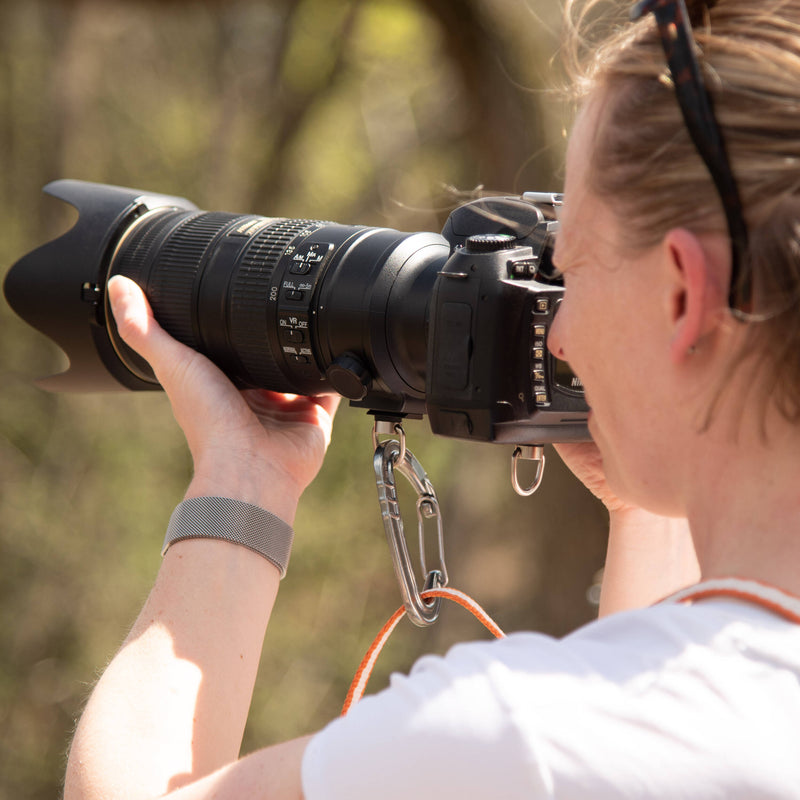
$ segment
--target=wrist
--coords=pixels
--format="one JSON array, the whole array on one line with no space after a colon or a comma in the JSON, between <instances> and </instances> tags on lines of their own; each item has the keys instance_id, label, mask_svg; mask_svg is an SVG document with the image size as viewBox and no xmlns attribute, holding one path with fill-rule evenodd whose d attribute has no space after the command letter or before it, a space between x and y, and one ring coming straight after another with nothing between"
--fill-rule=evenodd
<instances>
[{"instance_id":1,"label":"wrist","mask_svg":"<svg viewBox=\"0 0 800 800\"><path fill-rule=\"evenodd\" d=\"M699 580L699 568L687 519L661 516L640 508L628 507L611 512L608 548L601 595L600 615L630 608L639 608L655 602L680 588Z\"/></svg>"},{"instance_id":2,"label":"wrist","mask_svg":"<svg viewBox=\"0 0 800 800\"><path fill-rule=\"evenodd\" d=\"M269 511L289 525L293 525L302 490L285 472L263 464L256 466L245 466L240 463L230 464L217 462L209 466L201 464L196 466L194 475L186 491L184 499L208 496L225 497L254 505Z\"/></svg>"}]
</instances>

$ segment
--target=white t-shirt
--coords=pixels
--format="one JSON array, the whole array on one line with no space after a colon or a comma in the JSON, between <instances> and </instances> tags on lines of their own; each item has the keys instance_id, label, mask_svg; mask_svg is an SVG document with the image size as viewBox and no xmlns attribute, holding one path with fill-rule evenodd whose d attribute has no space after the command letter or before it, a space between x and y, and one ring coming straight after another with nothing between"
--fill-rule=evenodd
<instances>
[{"instance_id":1,"label":"white t-shirt","mask_svg":"<svg viewBox=\"0 0 800 800\"><path fill-rule=\"evenodd\" d=\"M333 722L310 741L303 763L303 784L306 800L340 800L411 798L560 798L601 800L605 798L799 798L800 790L800 627L759 606L719 597L689 605L669 603L603 618L560 640L532 633L513 634L503 640L455 646L445 657L422 657L408 676L393 675L389 689L361 701L347 717Z\"/></svg>"}]
</instances>

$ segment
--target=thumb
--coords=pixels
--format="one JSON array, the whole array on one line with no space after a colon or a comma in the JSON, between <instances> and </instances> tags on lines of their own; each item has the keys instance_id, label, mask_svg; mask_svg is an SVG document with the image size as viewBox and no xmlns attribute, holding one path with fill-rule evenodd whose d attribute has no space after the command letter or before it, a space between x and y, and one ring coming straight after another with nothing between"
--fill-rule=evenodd
<instances>
[{"instance_id":1,"label":"thumb","mask_svg":"<svg viewBox=\"0 0 800 800\"><path fill-rule=\"evenodd\" d=\"M120 336L127 344L148 361L162 385L174 368L195 353L192 350L171 337L155 320L152 310L142 289L133 281L121 275L115 275L108 281L107 288L109 301Z\"/></svg>"}]
</instances>

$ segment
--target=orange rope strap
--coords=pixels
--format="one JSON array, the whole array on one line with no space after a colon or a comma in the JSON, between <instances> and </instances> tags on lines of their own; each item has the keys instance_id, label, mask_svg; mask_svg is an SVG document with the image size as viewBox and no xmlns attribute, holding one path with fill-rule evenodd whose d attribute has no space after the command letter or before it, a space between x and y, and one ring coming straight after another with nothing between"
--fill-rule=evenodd
<instances>
[{"instance_id":1,"label":"orange rope strap","mask_svg":"<svg viewBox=\"0 0 800 800\"><path fill-rule=\"evenodd\" d=\"M399 622L406 615L405 607L400 607L389 619L375 638L361 662L356 672L348 692L342 711L342 716L346 715L355 703L359 701L363 695L375 664L382 649ZM420 595L423 599L436 598L448 599L460 605L469 611L497 638L502 638L506 635L476 601L461 591L450 588L440 588L423 591Z\"/></svg>"}]
</instances>

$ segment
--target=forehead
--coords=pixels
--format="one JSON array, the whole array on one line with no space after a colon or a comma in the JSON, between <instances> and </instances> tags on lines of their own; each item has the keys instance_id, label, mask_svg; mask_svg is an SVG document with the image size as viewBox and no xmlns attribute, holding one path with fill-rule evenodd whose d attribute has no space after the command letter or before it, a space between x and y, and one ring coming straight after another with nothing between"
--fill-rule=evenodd
<instances>
[{"instance_id":1,"label":"forehead","mask_svg":"<svg viewBox=\"0 0 800 800\"><path fill-rule=\"evenodd\" d=\"M591 162L598 132L604 121L602 117L602 98L595 97L587 101L577 114L569 139L566 154L566 173L564 195L569 194L572 201L581 201L589 192L589 180L591 168Z\"/></svg>"},{"instance_id":2,"label":"forehead","mask_svg":"<svg viewBox=\"0 0 800 800\"><path fill-rule=\"evenodd\" d=\"M563 206L559 210L560 231L556 239L557 257L563 259L566 252L581 247L585 240L591 240L595 246L617 228L617 221L603 197L590 186L590 169L596 134L602 122L602 98L598 96L588 101L578 113L568 142Z\"/></svg>"},{"instance_id":3,"label":"forehead","mask_svg":"<svg viewBox=\"0 0 800 800\"><path fill-rule=\"evenodd\" d=\"M556 249L560 256L564 250L577 245L580 234L591 217L585 208L587 204L592 205L588 186L589 162L597 121L597 112L592 104L584 106L576 117L567 147L565 180L563 196L563 205L558 210L558 217L560 225L559 234L556 238Z\"/></svg>"}]
</instances>

